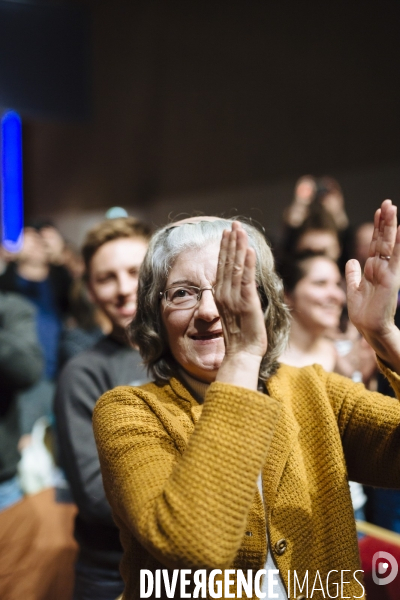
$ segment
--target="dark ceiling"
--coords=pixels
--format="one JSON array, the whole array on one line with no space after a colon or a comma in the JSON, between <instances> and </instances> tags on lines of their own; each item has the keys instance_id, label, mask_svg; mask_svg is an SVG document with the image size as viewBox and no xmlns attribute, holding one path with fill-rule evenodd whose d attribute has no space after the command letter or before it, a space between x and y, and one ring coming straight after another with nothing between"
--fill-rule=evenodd
<instances>
[{"instance_id":1,"label":"dark ceiling","mask_svg":"<svg viewBox=\"0 0 400 600\"><path fill-rule=\"evenodd\" d=\"M64 96L64 106L30 106L30 95L17 99L26 117L27 194L33 208L49 205L60 190L66 204L107 205L113 196L122 204L143 204L156 196L246 185L294 177L307 172L319 173L393 163L400 159L399 1L319 2L248 0L244 1L206 0L175 1L151 0L144 1L97 1L40 4L37 10L74 10L78 20L70 23L71 60L81 55L79 71L86 73L91 86L90 95L75 71L64 66L63 81L71 86L71 108L68 115L68 97ZM29 77L34 72L38 87L49 88L54 76L40 65L29 65ZM45 52L54 52L55 32L50 26L47 36L44 28L41 43ZM21 78L27 74L23 59L18 66ZM76 112L76 99L81 99L82 115ZM3 51L4 64L14 59ZM90 49L91 63L87 63L86 47ZM65 35L65 21L59 29ZM92 25L85 25L88 14Z\"/></svg>"}]
</instances>

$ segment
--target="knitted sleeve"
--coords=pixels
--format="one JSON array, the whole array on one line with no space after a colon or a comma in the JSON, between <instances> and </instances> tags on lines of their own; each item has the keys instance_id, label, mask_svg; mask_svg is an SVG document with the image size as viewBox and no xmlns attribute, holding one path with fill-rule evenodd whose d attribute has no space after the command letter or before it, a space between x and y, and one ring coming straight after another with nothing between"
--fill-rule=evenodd
<instances>
[{"instance_id":1,"label":"knitted sleeve","mask_svg":"<svg viewBox=\"0 0 400 600\"><path fill-rule=\"evenodd\" d=\"M324 374L328 394L336 414L348 470L349 479L373 486L400 488L400 402L396 399L366 390L362 383L355 384L349 379L336 374ZM400 377L378 361L380 368L388 378L397 396L400 397Z\"/></svg>"},{"instance_id":2,"label":"knitted sleeve","mask_svg":"<svg viewBox=\"0 0 400 600\"><path fill-rule=\"evenodd\" d=\"M208 390L201 415L185 449L180 448L170 431L168 420L159 418L149 393L142 389L122 387L105 394L97 404L94 415L94 427L107 494L117 521L121 520L151 554L168 568L224 568L231 564L243 539L248 513L256 491L256 482L267 453L279 411L279 404L268 396L242 388L216 382Z\"/></svg>"}]
</instances>

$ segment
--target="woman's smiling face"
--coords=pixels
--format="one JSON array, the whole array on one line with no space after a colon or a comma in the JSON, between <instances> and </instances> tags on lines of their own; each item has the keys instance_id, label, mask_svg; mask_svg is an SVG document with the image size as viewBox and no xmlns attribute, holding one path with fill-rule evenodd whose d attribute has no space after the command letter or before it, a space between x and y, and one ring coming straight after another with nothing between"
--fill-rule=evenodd
<instances>
[{"instance_id":1,"label":"woman's smiling face","mask_svg":"<svg viewBox=\"0 0 400 600\"><path fill-rule=\"evenodd\" d=\"M341 278L339 270L336 264L328 258L322 256L308 259L304 276L297 284L293 292L288 295L288 303L293 311L293 317L301 322L311 331L329 329L338 327L341 312L345 302L345 294L341 286Z\"/></svg>"},{"instance_id":2,"label":"woman's smiling face","mask_svg":"<svg viewBox=\"0 0 400 600\"><path fill-rule=\"evenodd\" d=\"M184 370L197 379L209 383L214 381L225 354L225 347L219 314L211 291L208 289L203 292L201 299L194 308L178 308L169 306L163 297L161 304L162 320L171 352L175 359ZM169 273L165 289L178 285L189 285L201 288L210 288L215 285L219 250L219 242L213 242L202 248L196 248L183 251L176 259Z\"/></svg>"}]
</instances>

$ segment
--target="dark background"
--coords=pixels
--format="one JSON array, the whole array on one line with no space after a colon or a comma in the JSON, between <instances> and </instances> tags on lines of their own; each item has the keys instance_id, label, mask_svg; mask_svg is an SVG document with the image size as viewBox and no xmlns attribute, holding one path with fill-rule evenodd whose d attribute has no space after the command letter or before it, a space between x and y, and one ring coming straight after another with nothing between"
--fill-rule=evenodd
<instances>
[{"instance_id":1,"label":"dark background","mask_svg":"<svg viewBox=\"0 0 400 600\"><path fill-rule=\"evenodd\" d=\"M117 204L161 224L171 211L240 212L255 215L271 229L277 227L283 207L290 202L294 181L303 173L333 174L343 183L350 217L356 223L370 218L373 207L386 196L399 200L400 180L400 89L399 32L400 3L396 0L350 2L193 0L93 1L81 2L0 2L0 105L20 110L24 121L25 198L28 215L52 215L68 228L67 221Z\"/></svg>"}]
</instances>

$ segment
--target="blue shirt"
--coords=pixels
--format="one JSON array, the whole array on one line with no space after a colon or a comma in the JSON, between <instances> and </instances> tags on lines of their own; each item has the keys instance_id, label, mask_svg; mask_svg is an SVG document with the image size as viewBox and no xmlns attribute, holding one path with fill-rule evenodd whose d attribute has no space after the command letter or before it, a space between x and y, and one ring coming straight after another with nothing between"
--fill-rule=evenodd
<instances>
[{"instance_id":1,"label":"blue shirt","mask_svg":"<svg viewBox=\"0 0 400 600\"><path fill-rule=\"evenodd\" d=\"M62 329L62 321L56 303L53 290L49 279L42 281L28 281L17 274L16 282L21 294L28 298L37 308L37 314L36 318L38 339L44 355L45 362L44 375L49 379L54 379L57 373L58 361L58 354L59 342Z\"/></svg>"}]
</instances>

